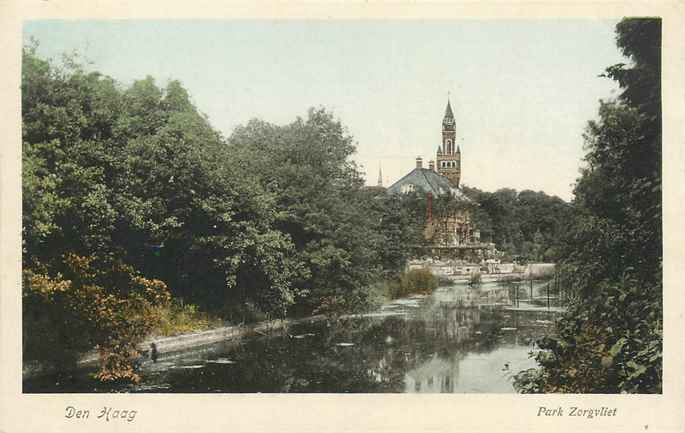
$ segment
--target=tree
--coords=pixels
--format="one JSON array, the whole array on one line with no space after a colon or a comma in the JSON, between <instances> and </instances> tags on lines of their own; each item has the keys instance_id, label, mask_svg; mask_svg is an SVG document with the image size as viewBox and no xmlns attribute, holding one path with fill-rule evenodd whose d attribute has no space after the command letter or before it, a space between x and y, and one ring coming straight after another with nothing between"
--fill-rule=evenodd
<instances>
[{"instance_id":1,"label":"tree","mask_svg":"<svg viewBox=\"0 0 685 433\"><path fill-rule=\"evenodd\" d=\"M396 275L404 268L408 255L408 240L417 233L409 222L414 217L394 199L374 194L363 186L362 176L350 157L355 151L353 139L339 122L323 109L315 109L288 125L277 126L256 120L236 129L228 140L212 128L207 118L195 106L179 81L171 81L162 88L149 76L126 87L97 72L87 72L72 55L58 65L37 57L35 45L24 48L22 78L23 152L23 262L25 270L25 316L47 316L48 322L27 322L26 334L45 335L44 329L59 330L64 317L74 317L88 337L83 345L67 344L64 349L73 356L95 344L120 348L120 362L108 366L106 376L135 378L130 369L136 345L151 327L137 319L156 306L135 295L126 279L108 279L114 269L126 269L134 281L147 281L171 295L234 322L317 311L364 309L371 303L372 283ZM81 273L71 271L74 257L84 263ZM38 340L29 337L29 354ZM123 315L111 315L119 304ZM69 333L60 331L57 341Z\"/></svg>"},{"instance_id":2,"label":"tree","mask_svg":"<svg viewBox=\"0 0 685 433\"><path fill-rule=\"evenodd\" d=\"M289 237L276 229L275 195L262 188L255 178L235 176L236 159L226 158L227 148L223 139L192 104L186 91L174 80L161 90L149 76L124 90L111 79L95 72L86 72L71 58L58 67L35 56L35 46L25 48L22 82L23 146L23 261L26 272L42 276L44 284L26 278L26 315L40 314L53 306L68 315L59 298L49 297L31 303L33 287L76 287L71 293L80 299L81 288L92 284L61 280L69 266L66 257L86 257L93 272L105 274L117 266L130 266L133 273L142 273L141 278L164 281L173 294L212 310L245 309L245 303L254 303L264 312L282 315L293 302L291 256L293 245ZM106 302L128 302L134 310L138 298L129 299L127 285L95 284L110 294L98 298L104 315L107 310ZM50 327L59 328L59 315L50 315ZM94 331L91 315L83 332ZM72 351L82 350L82 346L69 346ZM113 325L109 328L112 335L119 329ZM106 327L96 329L100 336Z\"/></svg>"},{"instance_id":3,"label":"tree","mask_svg":"<svg viewBox=\"0 0 685 433\"><path fill-rule=\"evenodd\" d=\"M567 224L572 214L571 206L558 197L548 195L543 192L536 192L529 190L518 191L506 188L493 192L486 192L464 185L464 192L478 204L472 211L475 224L481 231L481 238L495 243L498 248L514 255L533 255L529 259L554 261L557 257L557 252L567 230ZM540 249L549 250L549 254L544 257Z\"/></svg>"},{"instance_id":4,"label":"tree","mask_svg":"<svg viewBox=\"0 0 685 433\"><path fill-rule=\"evenodd\" d=\"M92 266L93 258L67 254L63 259L64 266L61 273L51 275L28 269L24 270L23 298L24 360L50 360L62 370L72 367L80 353L96 348L100 355L100 369L96 376L103 381L140 380L134 369L134 363L139 354L137 347L160 320L158 307L167 305L170 300L170 295L165 284L158 280L145 279L127 265L118 262L110 269L99 269Z\"/></svg>"},{"instance_id":5,"label":"tree","mask_svg":"<svg viewBox=\"0 0 685 433\"><path fill-rule=\"evenodd\" d=\"M363 304L369 284L377 278L381 270L378 252L380 245L378 230L384 213L381 204L364 192L363 181L358 170L350 158L355 149L350 136L344 130L341 124L323 110L311 109L306 119L301 119L282 127L255 120L236 130L229 139L231 150L241 161L239 169L246 176L256 176L261 186L276 195L276 227L291 239L295 247L294 259L298 264L299 273L292 284L298 289L298 301L303 309L314 309L326 298L326 305L346 305ZM388 226L387 235L401 237ZM399 260L386 255L384 260Z\"/></svg>"},{"instance_id":6,"label":"tree","mask_svg":"<svg viewBox=\"0 0 685 433\"><path fill-rule=\"evenodd\" d=\"M523 392L662 392L662 291L661 272L662 250L661 201L661 124L660 78L661 21L657 19L624 19L616 26L618 46L632 62L631 67L621 64L607 68L606 75L619 83L623 91L616 101L600 102L599 120L590 122L585 133L586 163L574 191L576 215L561 253L565 279L577 292L579 299L557 324L557 335L540 341L540 348L547 349L537 356L541 369L520 374L517 383Z\"/></svg>"}]
</instances>

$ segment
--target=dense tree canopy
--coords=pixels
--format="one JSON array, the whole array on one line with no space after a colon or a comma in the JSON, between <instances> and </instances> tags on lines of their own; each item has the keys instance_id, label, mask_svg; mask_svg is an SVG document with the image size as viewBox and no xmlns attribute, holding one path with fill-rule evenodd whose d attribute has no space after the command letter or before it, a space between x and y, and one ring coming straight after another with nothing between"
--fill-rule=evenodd
<instances>
[{"instance_id":1,"label":"dense tree canopy","mask_svg":"<svg viewBox=\"0 0 685 433\"><path fill-rule=\"evenodd\" d=\"M111 79L73 67L66 69L55 68L29 50L25 53L23 110L25 119L24 138L24 256L27 265L41 263L57 271L63 254L75 253L94 257L102 266L120 258L146 274L164 279L177 295L194 297L190 290L200 287L209 293L201 300L221 303L231 298L240 275L250 272L261 285L255 285L253 299L261 298L265 291L275 291L287 303L290 271L284 258L292 246L287 238L272 227L275 219L273 195L265 191L252 179L234 175L223 140L194 107L178 82L171 81L165 89L158 88L151 77L135 82L129 89L121 89Z\"/></svg>"},{"instance_id":2,"label":"dense tree canopy","mask_svg":"<svg viewBox=\"0 0 685 433\"><path fill-rule=\"evenodd\" d=\"M352 139L331 115L320 109L311 109L306 118L281 127L256 120L236 130L228 140L229 149L237 155L241 175L256 178L262 188L275 194L276 229L288 236L294 246L294 252L290 259L297 263L297 276L292 280L304 308L315 308L323 302L328 306L333 299L338 304L364 304L366 295L365 290L383 271L396 272L402 269L406 257L402 254L400 245L407 229L401 222L402 214L392 201L365 189L359 171L350 158L354 150Z\"/></svg>"},{"instance_id":3,"label":"dense tree canopy","mask_svg":"<svg viewBox=\"0 0 685 433\"><path fill-rule=\"evenodd\" d=\"M660 19L623 19L616 28L618 46L631 61L631 65L619 64L608 68L605 75L619 82L622 92L615 101L600 102L599 120L589 122L585 135L586 152L585 164L575 189L575 214L561 253L563 269L570 286L580 295L580 299L557 325L558 335L540 343L546 350L538 355L542 370L521 374L519 385L525 392L662 392L662 309L661 136L660 69L661 25Z\"/></svg>"},{"instance_id":4,"label":"dense tree canopy","mask_svg":"<svg viewBox=\"0 0 685 433\"><path fill-rule=\"evenodd\" d=\"M526 261L555 261L558 257L560 245L567 228L567 223L572 214L572 206L557 197L529 190L518 191L508 188L503 188L491 193L471 187L463 186L464 192L478 204L473 211L474 221L481 233L481 240L495 243L498 249L507 253L510 258L517 256Z\"/></svg>"},{"instance_id":5,"label":"dense tree canopy","mask_svg":"<svg viewBox=\"0 0 685 433\"><path fill-rule=\"evenodd\" d=\"M307 117L281 127L256 120L236 129L227 140L214 130L177 80L160 87L150 76L126 87L99 73L85 71L73 56L56 65L37 56L35 46L25 47L22 77L23 155L23 255L25 274L26 315L34 317L60 303L62 309L82 318L72 324L80 326L88 315L77 280L88 280L83 275L72 281L68 257L78 257L98 274L109 275L114 267L129 266L132 274L151 279L152 286L234 322L298 312L367 308L370 287L377 280L402 271L407 257L403 244L409 229L396 203L365 189L359 171L350 158L356 148L341 124L323 109L310 110ZM125 285L103 277L96 284L105 294L123 302L130 298ZM46 287L71 287L63 297L35 296ZM130 326L148 330L154 321L134 322L132 317ZM29 351L37 356L49 352ZM136 309L134 298L127 304Z\"/></svg>"}]
</instances>

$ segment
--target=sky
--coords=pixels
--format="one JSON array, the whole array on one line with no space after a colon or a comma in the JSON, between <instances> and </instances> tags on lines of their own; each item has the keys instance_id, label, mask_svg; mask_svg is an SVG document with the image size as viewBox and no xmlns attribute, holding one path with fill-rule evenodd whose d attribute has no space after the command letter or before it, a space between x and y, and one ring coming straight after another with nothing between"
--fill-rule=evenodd
<instances>
[{"instance_id":1,"label":"sky","mask_svg":"<svg viewBox=\"0 0 685 433\"><path fill-rule=\"evenodd\" d=\"M199 109L208 116L213 126L228 136L235 127L255 118L283 125L305 116L309 107L323 107L333 112L354 138L358 149L353 158L367 175L367 184L376 185L380 167L386 187L414 168L416 156L432 160L441 141L441 123L449 93L454 113L458 140L462 153L462 183L488 191L505 187L541 191L570 200L584 152L582 134L588 121L597 117L598 101L617 96L616 83L599 76L607 66L626 61L615 46L614 20L405 20L401 21L285 20L107 21L31 21L24 24L24 38L34 37L40 41L38 55L56 59L73 49L92 63L91 67L127 85L150 74L162 86L172 79L180 80Z\"/></svg>"}]
</instances>

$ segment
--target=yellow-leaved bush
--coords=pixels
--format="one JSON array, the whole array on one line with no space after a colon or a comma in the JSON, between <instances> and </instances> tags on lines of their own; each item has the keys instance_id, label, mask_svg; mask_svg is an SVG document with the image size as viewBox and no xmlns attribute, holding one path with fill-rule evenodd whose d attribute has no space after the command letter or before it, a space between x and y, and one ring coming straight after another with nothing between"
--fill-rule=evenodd
<instances>
[{"instance_id":1,"label":"yellow-leaved bush","mask_svg":"<svg viewBox=\"0 0 685 433\"><path fill-rule=\"evenodd\" d=\"M51 363L61 369L72 367L78 358L85 352L95 349L99 352L100 366L97 378L103 381L126 380L136 382L140 379L134 368L136 359L140 356L137 347L160 321L159 308L169 304L171 297L166 284L159 280L144 278L130 266L119 262L104 265L91 256L87 257L67 253L63 258L63 271L50 276L45 269L28 269L24 271L23 303L24 307L24 359Z\"/></svg>"}]
</instances>

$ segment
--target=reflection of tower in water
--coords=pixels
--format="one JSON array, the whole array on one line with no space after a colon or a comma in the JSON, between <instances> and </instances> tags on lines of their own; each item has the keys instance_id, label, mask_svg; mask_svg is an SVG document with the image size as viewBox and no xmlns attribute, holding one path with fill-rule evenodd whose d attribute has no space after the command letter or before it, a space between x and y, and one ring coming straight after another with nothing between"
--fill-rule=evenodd
<instances>
[{"instance_id":1,"label":"reflection of tower in water","mask_svg":"<svg viewBox=\"0 0 685 433\"><path fill-rule=\"evenodd\" d=\"M441 353L435 353L425 362L405 374L405 391L419 393L450 393L454 391L459 378L459 364L465 353L458 350L464 342L474 335L476 325L480 323L480 310L476 308L460 308L452 306L450 307L442 307L434 311L433 317L426 321L426 333L429 338L442 342L443 346Z\"/></svg>"},{"instance_id":2,"label":"reflection of tower in water","mask_svg":"<svg viewBox=\"0 0 685 433\"><path fill-rule=\"evenodd\" d=\"M433 338L442 340L447 342L459 344L470 337L473 333L476 325L480 323L480 309L474 308L442 307L435 311L426 321L426 330Z\"/></svg>"},{"instance_id":3,"label":"reflection of tower in water","mask_svg":"<svg viewBox=\"0 0 685 433\"><path fill-rule=\"evenodd\" d=\"M418 367L405 374L405 391L417 393L450 393L454 391L459 375L459 360L453 359L443 359L436 352L429 360Z\"/></svg>"}]
</instances>

